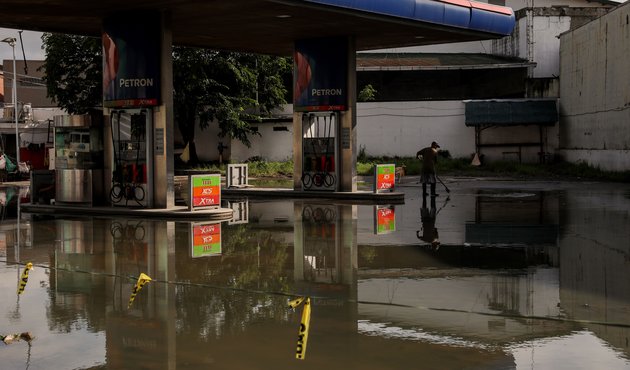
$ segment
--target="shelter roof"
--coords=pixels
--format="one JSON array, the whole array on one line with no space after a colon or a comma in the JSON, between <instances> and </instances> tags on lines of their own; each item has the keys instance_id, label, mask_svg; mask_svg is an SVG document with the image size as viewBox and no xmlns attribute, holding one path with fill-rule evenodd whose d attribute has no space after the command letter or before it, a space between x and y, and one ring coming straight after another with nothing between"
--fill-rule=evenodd
<instances>
[{"instance_id":1,"label":"shelter roof","mask_svg":"<svg viewBox=\"0 0 630 370\"><path fill-rule=\"evenodd\" d=\"M504 126L527 125L554 126L558 121L557 99L503 99L481 100L465 100L465 126Z\"/></svg>"},{"instance_id":2,"label":"shelter roof","mask_svg":"<svg viewBox=\"0 0 630 370\"><path fill-rule=\"evenodd\" d=\"M500 37L510 33L514 25L514 12L509 8L463 0L373 0L369 1L347 0L235 0L231 1L185 0L131 0L87 1L63 0L0 0L3 15L0 19L0 27L99 36L103 18L121 11L138 12L161 11L170 13L174 44L280 55L291 55L295 40L317 37L346 35L355 37L358 50L467 41Z\"/></svg>"}]
</instances>

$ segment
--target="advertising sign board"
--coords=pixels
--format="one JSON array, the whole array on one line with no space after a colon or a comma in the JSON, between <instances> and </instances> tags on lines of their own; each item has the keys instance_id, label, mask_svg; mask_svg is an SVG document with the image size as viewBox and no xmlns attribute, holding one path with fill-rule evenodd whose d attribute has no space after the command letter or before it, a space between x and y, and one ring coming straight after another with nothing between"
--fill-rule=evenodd
<instances>
[{"instance_id":1,"label":"advertising sign board","mask_svg":"<svg viewBox=\"0 0 630 370\"><path fill-rule=\"evenodd\" d=\"M348 53L347 39L342 38L316 38L318 39L299 40L295 42L294 61L294 111L347 111L348 99L347 83L348 77L347 73Z\"/></svg>"},{"instance_id":2,"label":"advertising sign board","mask_svg":"<svg viewBox=\"0 0 630 370\"><path fill-rule=\"evenodd\" d=\"M160 18L158 13L147 12L140 14L119 14L105 18L103 22L102 36L103 54L103 94L104 106L112 108L157 106L160 102Z\"/></svg>"},{"instance_id":3,"label":"advertising sign board","mask_svg":"<svg viewBox=\"0 0 630 370\"><path fill-rule=\"evenodd\" d=\"M192 211L204 208L216 208L220 207L221 201L221 174L206 174L204 175L189 175L189 181L190 187L189 192L190 196L189 203L189 210Z\"/></svg>"},{"instance_id":4,"label":"advertising sign board","mask_svg":"<svg viewBox=\"0 0 630 370\"><path fill-rule=\"evenodd\" d=\"M375 193L387 191L394 191L395 183L395 164L376 164L374 171L375 176L374 181L374 191Z\"/></svg>"}]
</instances>

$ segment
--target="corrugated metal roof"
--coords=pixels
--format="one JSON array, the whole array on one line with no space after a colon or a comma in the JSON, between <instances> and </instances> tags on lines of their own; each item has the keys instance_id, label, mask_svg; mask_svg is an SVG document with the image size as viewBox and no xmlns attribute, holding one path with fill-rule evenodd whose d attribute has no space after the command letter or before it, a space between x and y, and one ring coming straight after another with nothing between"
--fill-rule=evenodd
<instances>
[{"instance_id":1,"label":"corrugated metal roof","mask_svg":"<svg viewBox=\"0 0 630 370\"><path fill-rule=\"evenodd\" d=\"M497 126L532 125L546 125L553 126L558 120L558 114L556 100L545 99L535 100L521 99L523 100L491 100L465 101L465 126L488 126L492 125Z\"/></svg>"},{"instance_id":2,"label":"corrugated metal roof","mask_svg":"<svg viewBox=\"0 0 630 370\"><path fill-rule=\"evenodd\" d=\"M357 71L386 70L427 70L446 69L511 68L526 67L535 64L519 58L477 53L357 53Z\"/></svg>"}]
</instances>

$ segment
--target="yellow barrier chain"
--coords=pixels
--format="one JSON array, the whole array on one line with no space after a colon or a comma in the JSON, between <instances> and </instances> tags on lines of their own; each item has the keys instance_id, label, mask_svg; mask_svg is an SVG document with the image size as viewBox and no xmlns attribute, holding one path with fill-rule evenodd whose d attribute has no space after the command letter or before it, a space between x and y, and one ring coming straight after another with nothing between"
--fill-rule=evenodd
<instances>
[{"instance_id":1,"label":"yellow barrier chain","mask_svg":"<svg viewBox=\"0 0 630 370\"><path fill-rule=\"evenodd\" d=\"M22 294L28 281L29 273L29 271L33 269L33 264L30 262L28 262L25 267L20 279L18 282L18 286L17 293L18 295Z\"/></svg>"},{"instance_id":2,"label":"yellow barrier chain","mask_svg":"<svg viewBox=\"0 0 630 370\"><path fill-rule=\"evenodd\" d=\"M130 299L128 304L128 308L130 308L137 294L144 285L152 280L149 276L143 273L141 273L135 285L131 294Z\"/></svg>"},{"instance_id":3,"label":"yellow barrier chain","mask_svg":"<svg viewBox=\"0 0 630 370\"><path fill-rule=\"evenodd\" d=\"M296 354L296 358L303 360L305 357L307 345L309 329L310 328L311 302L309 297L300 297L289 302L289 307L296 309L300 304L304 303L304 307L302 312L302 316L300 326L298 333L298 337Z\"/></svg>"}]
</instances>

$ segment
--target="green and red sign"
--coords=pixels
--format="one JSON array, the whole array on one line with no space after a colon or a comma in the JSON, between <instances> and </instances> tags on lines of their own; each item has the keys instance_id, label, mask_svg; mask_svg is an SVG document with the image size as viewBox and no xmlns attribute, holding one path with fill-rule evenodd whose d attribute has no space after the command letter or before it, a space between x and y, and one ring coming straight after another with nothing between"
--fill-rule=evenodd
<instances>
[{"instance_id":1,"label":"green and red sign","mask_svg":"<svg viewBox=\"0 0 630 370\"><path fill-rule=\"evenodd\" d=\"M375 234L383 234L390 233L395 231L395 206L375 206Z\"/></svg>"},{"instance_id":2,"label":"green and red sign","mask_svg":"<svg viewBox=\"0 0 630 370\"><path fill-rule=\"evenodd\" d=\"M221 254L221 223L191 223L191 234L192 258L219 255Z\"/></svg>"},{"instance_id":3,"label":"green and red sign","mask_svg":"<svg viewBox=\"0 0 630 370\"><path fill-rule=\"evenodd\" d=\"M190 189L190 196L189 209L192 210L209 207L214 208L220 207L221 199L221 179L220 174L211 174L209 175L191 175L189 179Z\"/></svg>"},{"instance_id":4,"label":"green and red sign","mask_svg":"<svg viewBox=\"0 0 630 370\"><path fill-rule=\"evenodd\" d=\"M375 177L374 181L375 187L374 192L387 191L393 191L395 184L395 164L380 164L375 166Z\"/></svg>"}]
</instances>

